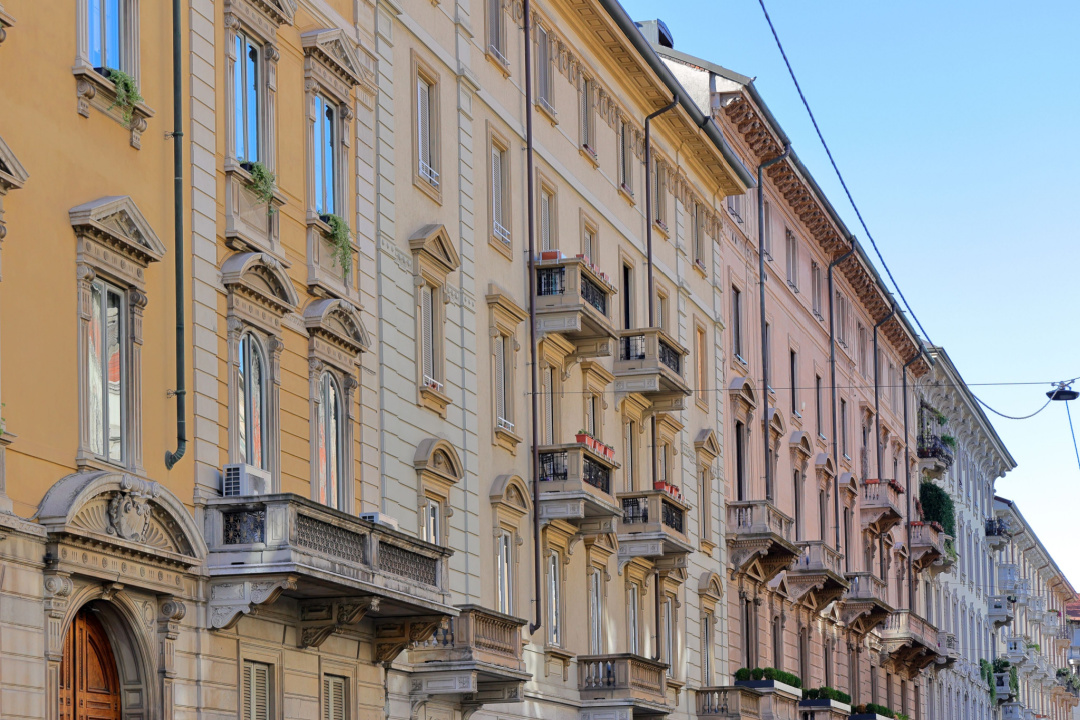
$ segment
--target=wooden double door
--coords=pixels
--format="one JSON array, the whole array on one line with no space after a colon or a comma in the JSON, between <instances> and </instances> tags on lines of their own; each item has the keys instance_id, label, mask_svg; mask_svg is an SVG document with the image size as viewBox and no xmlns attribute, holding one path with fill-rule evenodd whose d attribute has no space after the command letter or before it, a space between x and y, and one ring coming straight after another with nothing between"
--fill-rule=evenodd
<instances>
[{"instance_id":1,"label":"wooden double door","mask_svg":"<svg viewBox=\"0 0 1080 720\"><path fill-rule=\"evenodd\" d=\"M121 720L120 695L117 666L108 636L93 610L85 607L79 611L66 636L60 673L59 688L59 720Z\"/></svg>"}]
</instances>

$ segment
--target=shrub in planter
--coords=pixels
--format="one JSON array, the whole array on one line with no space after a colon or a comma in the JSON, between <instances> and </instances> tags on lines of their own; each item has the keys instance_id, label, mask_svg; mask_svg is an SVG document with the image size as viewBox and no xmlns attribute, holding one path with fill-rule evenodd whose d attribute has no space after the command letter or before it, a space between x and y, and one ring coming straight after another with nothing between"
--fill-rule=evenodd
<instances>
[{"instance_id":1,"label":"shrub in planter","mask_svg":"<svg viewBox=\"0 0 1080 720\"><path fill-rule=\"evenodd\" d=\"M735 672L734 677L736 681L749 681L751 678L751 670L745 667L739 669Z\"/></svg>"},{"instance_id":2,"label":"shrub in planter","mask_svg":"<svg viewBox=\"0 0 1080 720\"><path fill-rule=\"evenodd\" d=\"M802 688L802 681L797 675L770 667L764 669L763 674L765 679L779 682L798 688Z\"/></svg>"},{"instance_id":3,"label":"shrub in planter","mask_svg":"<svg viewBox=\"0 0 1080 720\"><path fill-rule=\"evenodd\" d=\"M762 680L764 676L764 670L760 668L754 668L751 672L751 676L753 680L758 681Z\"/></svg>"},{"instance_id":4,"label":"shrub in planter","mask_svg":"<svg viewBox=\"0 0 1080 720\"><path fill-rule=\"evenodd\" d=\"M929 522L938 522L946 534L955 537L955 509L952 499L945 490L930 481L923 481L920 486L920 501L923 511L923 520Z\"/></svg>"}]
</instances>

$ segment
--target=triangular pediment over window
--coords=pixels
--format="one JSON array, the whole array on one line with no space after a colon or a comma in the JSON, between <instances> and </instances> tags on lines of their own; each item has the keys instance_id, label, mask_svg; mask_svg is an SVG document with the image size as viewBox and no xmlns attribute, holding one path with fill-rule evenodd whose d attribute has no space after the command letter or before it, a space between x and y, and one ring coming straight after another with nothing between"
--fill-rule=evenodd
<instances>
[{"instance_id":1,"label":"triangular pediment over window","mask_svg":"<svg viewBox=\"0 0 1080 720\"><path fill-rule=\"evenodd\" d=\"M702 429L699 433L695 443L695 447L697 451L706 455L711 459L717 458L720 454L720 447L715 432L711 429Z\"/></svg>"},{"instance_id":2,"label":"triangular pediment over window","mask_svg":"<svg viewBox=\"0 0 1080 720\"><path fill-rule=\"evenodd\" d=\"M150 262L159 261L167 250L130 196L108 196L71 208L69 212L69 219L77 234L90 236L144 266Z\"/></svg>"},{"instance_id":3,"label":"triangular pediment over window","mask_svg":"<svg viewBox=\"0 0 1080 720\"><path fill-rule=\"evenodd\" d=\"M0 194L5 193L9 190L21 188L28 178L28 174L5 141L0 136Z\"/></svg>"},{"instance_id":4,"label":"triangular pediment over window","mask_svg":"<svg viewBox=\"0 0 1080 720\"><path fill-rule=\"evenodd\" d=\"M301 38L305 55L313 56L333 72L342 81L351 86L360 85L368 71L361 63L344 31L339 28L313 30L302 34Z\"/></svg>"},{"instance_id":5,"label":"triangular pediment over window","mask_svg":"<svg viewBox=\"0 0 1080 720\"><path fill-rule=\"evenodd\" d=\"M413 252L421 254L436 262L445 275L460 268L460 258L448 233L443 224L429 224L416 232L409 240L410 248Z\"/></svg>"}]
</instances>

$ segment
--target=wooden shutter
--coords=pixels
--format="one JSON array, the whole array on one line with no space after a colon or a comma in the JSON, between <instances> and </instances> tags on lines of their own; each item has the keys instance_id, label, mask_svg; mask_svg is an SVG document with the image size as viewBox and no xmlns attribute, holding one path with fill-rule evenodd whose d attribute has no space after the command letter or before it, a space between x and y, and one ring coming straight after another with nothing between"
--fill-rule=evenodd
<instances>
[{"instance_id":1,"label":"wooden shutter","mask_svg":"<svg viewBox=\"0 0 1080 720\"><path fill-rule=\"evenodd\" d=\"M245 661L243 675L243 720L269 720L270 666L265 664L251 661Z\"/></svg>"},{"instance_id":2,"label":"wooden shutter","mask_svg":"<svg viewBox=\"0 0 1080 720\"><path fill-rule=\"evenodd\" d=\"M346 720L345 700L346 692L346 678L328 675L324 675L323 682L323 720Z\"/></svg>"},{"instance_id":3,"label":"wooden shutter","mask_svg":"<svg viewBox=\"0 0 1080 720\"><path fill-rule=\"evenodd\" d=\"M433 300L433 294L431 286L425 284L421 290L421 335L423 375L435 380L434 373Z\"/></svg>"},{"instance_id":4,"label":"wooden shutter","mask_svg":"<svg viewBox=\"0 0 1080 720\"><path fill-rule=\"evenodd\" d=\"M496 413L497 419L507 419L506 408L505 356L506 337L500 334L495 343L495 383Z\"/></svg>"}]
</instances>

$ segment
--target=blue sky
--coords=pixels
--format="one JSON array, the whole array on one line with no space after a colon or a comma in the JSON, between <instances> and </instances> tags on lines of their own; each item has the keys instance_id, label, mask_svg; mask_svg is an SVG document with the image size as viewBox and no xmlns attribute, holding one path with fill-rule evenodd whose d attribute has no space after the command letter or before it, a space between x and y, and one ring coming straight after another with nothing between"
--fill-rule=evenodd
<instances>
[{"instance_id":1,"label":"blue sky","mask_svg":"<svg viewBox=\"0 0 1080 720\"><path fill-rule=\"evenodd\" d=\"M1044 403L1046 386L989 386L980 384L1044 381L1080 376L1080 342L1073 316L1078 302L1078 228L1080 80L1080 45L1074 38L1080 23L1080 2L1009 3L983 0L881 2L766 0L766 7L837 162L884 257L932 342L944 346L975 394L1000 411L1016 416L1031 413ZM634 20L663 19L674 35L675 47L751 77L798 151L849 226L871 250L822 149L771 36L757 0L688 1L623 0ZM1017 422L989 416L1019 466L997 484L998 494L1013 499L1072 582L1080 590L1080 475L1063 403L1055 403L1034 419ZM1072 409L1080 430L1080 401Z\"/></svg>"}]
</instances>

